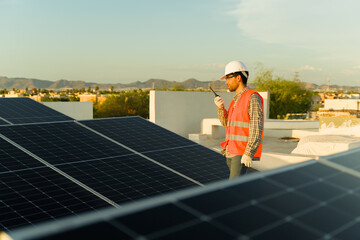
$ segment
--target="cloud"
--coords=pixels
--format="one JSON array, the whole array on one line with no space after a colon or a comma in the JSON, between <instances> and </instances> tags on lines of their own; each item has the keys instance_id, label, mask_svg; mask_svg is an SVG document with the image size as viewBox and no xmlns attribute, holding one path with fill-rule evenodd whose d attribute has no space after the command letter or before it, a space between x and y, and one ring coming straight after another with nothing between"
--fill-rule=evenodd
<instances>
[{"instance_id":1,"label":"cloud","mask_svg":"<svg viewBox=\"0 0 360 240\"><path fill-rule=\"evenodd\" d=\"M302 47L319 48L331 45L335 49L344 45L344 40L356 46L360 38L357 28L360 24L360 19L358 16L359 2L352 0L345 0L341 1L331 0L319 0L315 1L305 0L241 0L239 3L229 14L236 18L238 28L247 36L254 39L269 43L276 43L300 46Z\"/></svg>"},{"instance_id":2,"label":"cloud","mask_svg":"<svg viewBox=\"0 0 360 240\"><path fill-rule=\"evenodd\" d=\"M316 71L320 72L324 70L321 68L317 68L312 66L306 65L302 67L301 66L300 70L315 71Z\"/></svg>"}]
</instances>

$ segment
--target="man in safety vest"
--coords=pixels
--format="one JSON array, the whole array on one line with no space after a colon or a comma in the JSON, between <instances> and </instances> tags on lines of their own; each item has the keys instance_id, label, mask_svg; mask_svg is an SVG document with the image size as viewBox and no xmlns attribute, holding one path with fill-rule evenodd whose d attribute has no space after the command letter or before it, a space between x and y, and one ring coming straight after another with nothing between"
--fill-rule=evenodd
<instances>
[{"instance_id":1,"label":"man in safety vest","mask_svg":"<svg viewBox=\"0 0 360 240\"><path fill-rule=\"evenodd\" d=\"M226 84L230 92L237 92L230 104L228 111L224 108L224 100L218 96L213 100L217 106L217 110L220 122L226 129L226 137L225 141L221 143L223 155L226 157L226 161L230 171L230 179L247 173L249 167L251 167L252 161L260 160L262 149L263 129L264 123L263 100L259 93L247 87L247 80L249 75L249 71L243 62L239 61L232 61L225 66L225 75L221 77L222 80L226 78Z\"/></svg>"}]
</instances>

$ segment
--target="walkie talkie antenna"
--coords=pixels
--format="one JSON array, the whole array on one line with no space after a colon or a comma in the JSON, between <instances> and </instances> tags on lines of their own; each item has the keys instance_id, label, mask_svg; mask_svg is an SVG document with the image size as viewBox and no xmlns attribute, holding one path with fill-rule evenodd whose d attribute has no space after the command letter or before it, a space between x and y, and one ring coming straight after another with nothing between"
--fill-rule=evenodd
<instances>
[{"instance_id":1,"label":"walkie talkie antenna","mask_svg":"<svg viewBox=\"0 0 360 240\"><path fill-rule=\"evenodd\" d=\"M211 86L208 88L214 93L215 97L219 97L218 96L220 97L220 95L219 95L213 90Z\"/></svg>"}]
</instances>

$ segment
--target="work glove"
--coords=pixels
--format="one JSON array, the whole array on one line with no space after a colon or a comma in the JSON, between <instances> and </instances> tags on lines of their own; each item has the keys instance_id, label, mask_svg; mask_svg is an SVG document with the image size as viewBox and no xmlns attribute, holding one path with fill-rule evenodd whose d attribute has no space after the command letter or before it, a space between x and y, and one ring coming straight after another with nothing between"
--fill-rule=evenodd
<instances>
[{"instance_id":1,"label":"work glove","mask_svg":"<svg viewBox=\"0 0 360 240\"><path fill-rule=\"evenodd\" d=\"M247 167L251 167L252 163L252 158L246 155L243 155L241 159L241 164L243 164Z\"/></svg>"},{"instance_id":2,"label":"work glove","mask_svg":"<svg viewBox=\"0 0 360 240\"><path fill-rule=\"evenodd\" d=\"M223 99L219 96L218 96L214 98L214 102L218 108L223 108L224 107L224 103L225 103Z\"/></svg>"}]
</instances>

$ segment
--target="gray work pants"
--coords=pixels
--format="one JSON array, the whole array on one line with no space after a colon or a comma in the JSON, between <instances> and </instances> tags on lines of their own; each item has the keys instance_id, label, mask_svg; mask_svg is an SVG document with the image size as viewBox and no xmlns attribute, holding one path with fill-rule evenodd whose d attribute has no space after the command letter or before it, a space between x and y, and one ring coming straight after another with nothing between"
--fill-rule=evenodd
<instances>
[{"instance_id":1,"label":"gray work pants","mask_svg":"<svg viewBox=\"0 0 360 240\"><path fill-rule=\"evenodd\" d=\"M248 172L249 168L245 166L245 165L241 163L241 159L242 155L237 155L235 156L230 158L226 158L227 166L229 167L230 173L229 179L231 179L240 176L246 175Z\"/></svg>"}]
</instances>

